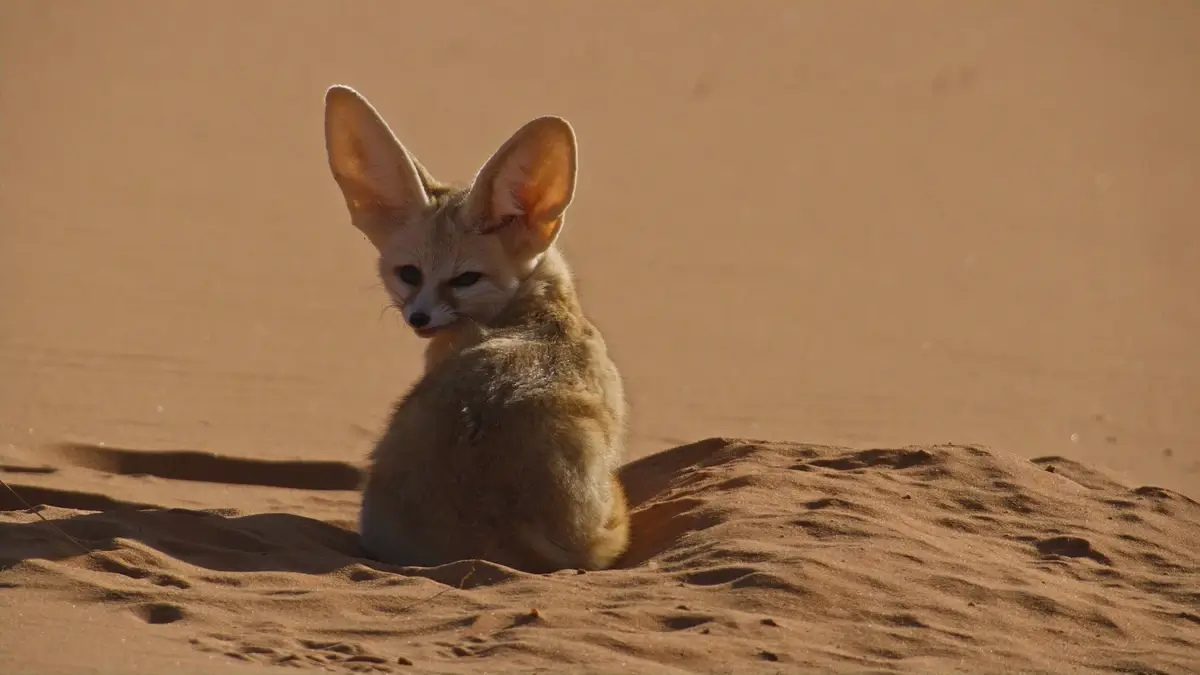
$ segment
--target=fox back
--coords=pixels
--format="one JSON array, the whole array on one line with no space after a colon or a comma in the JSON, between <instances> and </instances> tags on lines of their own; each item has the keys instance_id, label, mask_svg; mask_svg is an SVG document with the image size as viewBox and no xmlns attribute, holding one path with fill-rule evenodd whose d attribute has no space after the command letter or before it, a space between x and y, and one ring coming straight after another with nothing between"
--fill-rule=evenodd
<instances>
[{"instance_id":1,"label":"fox back","mask_svg":"<svg viewBox=\"0 0 1200 675\"><path fill-rule=\"evenodd\" d=\"M374 448L360 515L362 545L378 559L402 565L432 565L476 557L537 573L564 568L601 569L613 565L628 546L629 532L625 498L615 474L623 454L626 412L621 379L599 331L582 313L566 263L555 245L576 187L577 149L573 128L559 117L541 117L523 126L485 163L469 186L455 187L436 182L397 139L367 100L348 87L334 86L326 94L326 142L331 171L344 196L353 223L379 251L379 273L391 301L417 335L428 340L425 373L396 404L386 430Z\"/></svg>"}]
</instances>

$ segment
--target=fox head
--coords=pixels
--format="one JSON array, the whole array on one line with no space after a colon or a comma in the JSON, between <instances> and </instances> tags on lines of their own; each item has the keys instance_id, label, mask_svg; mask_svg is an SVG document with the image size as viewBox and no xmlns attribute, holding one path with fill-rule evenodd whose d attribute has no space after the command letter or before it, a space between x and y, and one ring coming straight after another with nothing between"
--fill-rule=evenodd
<instances>
[{"instance_id":1,"label":"fox head","mask_svg":"<svg viewBox=\"0 0 1200 675\"><path fill-rule=\"evenodd\" d=\"M373 106L355 90L338 84L327 91L325 99L325 139L330 168L347 204L352 222L379 251L379 272L388 293L410 327L421 337L428 337L464 318L486 324L509 302L559 236L576 185L577 149L574 131L564 119L550 116L533 119L515 132L481 168L468 188L450 187L437 182L403 146Z\"/></svg>"}]
</instances>

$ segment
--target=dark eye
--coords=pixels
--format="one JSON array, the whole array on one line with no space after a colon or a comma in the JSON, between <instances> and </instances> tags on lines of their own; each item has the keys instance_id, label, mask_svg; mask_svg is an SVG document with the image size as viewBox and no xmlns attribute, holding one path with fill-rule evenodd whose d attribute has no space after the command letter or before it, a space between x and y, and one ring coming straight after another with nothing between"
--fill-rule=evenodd
<instances>
[{"instance_id":1,"label":"dark eye","mask_svg":"<svg viewBox=\"0 0 1200 675\"><path fill-rule=\"evenodd\" d=\"M395 275L404 283L411 286L419 286L422 281L422 273L418 268L412 265L405 265L395 268Z\"/></svg>"},{"instance_id":2,"label":"dark eye","mask_svg":"<svg viewBox=\"0 0 1200 675\"><path fill-rule=\"evenodd\" d=\"M473 271L469 271L460 274L452 278L448 282L450 286L457 287L468 287L473 285L479 281L482 277L481 273Z\"/></svg>"}]
</instances>

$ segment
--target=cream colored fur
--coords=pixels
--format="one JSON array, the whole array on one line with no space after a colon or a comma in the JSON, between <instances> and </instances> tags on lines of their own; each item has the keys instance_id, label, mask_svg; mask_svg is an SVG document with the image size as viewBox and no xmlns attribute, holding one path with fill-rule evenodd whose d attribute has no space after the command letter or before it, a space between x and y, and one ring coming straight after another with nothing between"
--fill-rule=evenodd
<instances>
[{"instance_id":1,"label":"cream colored fur","mask_svg":"<svg viewBox=\"0 0 1200 675\"><path fill-rule=\"evenodd\" d=\"M330 168L346 200L352 222L379 251L379 272L390 297L419 335L428 338L424 374L396 405L387 428L371 454L371 465L362 500L360 528L363 545L374 557L397 564L431 566L462 559L484 559L535 573L567 568L602 569L613 565L629 545L629 526L625 498L616 474L623 452L626 413L622 382L599 331L582 313L567 265L555 244L574 194L578 150L572 127L562 118L541 117L518 129L484 165L468 188L438 184L402 145L369 102L349 87L334 86L326 92L325 131Z\"/></svg>"}]
</instances>

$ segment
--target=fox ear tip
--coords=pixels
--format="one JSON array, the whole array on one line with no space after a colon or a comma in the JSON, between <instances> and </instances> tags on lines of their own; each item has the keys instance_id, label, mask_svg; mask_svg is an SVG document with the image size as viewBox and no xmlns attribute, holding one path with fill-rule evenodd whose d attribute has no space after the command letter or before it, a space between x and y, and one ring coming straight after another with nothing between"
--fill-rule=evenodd
<instances>
[{"instance_id":1,"label":"fox ear tip","mask_svg":"<svg viewBox=\"0 0 1200 675\"><path fill-rule=\"evenodd\" d=\"M526 130L536 131L540 133L551 133L556 134L573 146L577 141L577 135L574 128L566 118L554 115L546 115L534 119L525 125Z\"/></svg>"},{"instance_id":2,"label":"fox ear tip","mask_svg":"<svg viewBox=\"0 0 1200 675\"><path fill-rule=\"evenodd\" d=\"M573 125L563 116L550 114L552 115L544 115L537 118L533 121L546 125L550 125L569 130L573 130Z\"/></svg>"},{"instance_id":3,"label":"fox ear tip","mask_svg":"<svg viewBox=\"0 0 1200 675\"><path fill-rule=\"evenodd\" d=\"M371 105L363 95L356 90L346 85L334 84L327 89L324 96L324 103L327 111L343 110L365 107L370 109Z\"/></svg>"},{"instance_id":4,"label":"fox ear tip","mask_svg":"<svg viewBox=\"0 0 1200 675\"><path fill-rule=\"evenodd\" d=\"M335 83L328 87L325 92L325 99L329 99L348 95L357 96L358 92L351 87L340 83Z\"/></svg>"}]
</instances>

